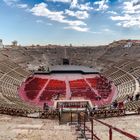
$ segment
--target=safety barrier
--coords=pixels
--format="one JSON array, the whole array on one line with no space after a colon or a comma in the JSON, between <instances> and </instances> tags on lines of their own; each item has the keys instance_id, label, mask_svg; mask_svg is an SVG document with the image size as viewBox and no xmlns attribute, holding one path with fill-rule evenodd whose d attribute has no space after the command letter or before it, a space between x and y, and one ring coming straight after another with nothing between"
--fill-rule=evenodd
<instances>
[{"instance_id":1,"label":"safety barrier","mask_svg":"<svg viewBox=\"0 0 140 140\"><path fill-rule=\"evenodd\" d=\"M133 140L140 140L140 138L134 135L122 130L111 125L99 120L94 118L95 117L89 117L87 113L85 112L81 112L83 113L79 113L78 116L78 122L77 129L78 127L77 131L80 131L82 136L82 138L84 138L86 140L90 139L93 140L102 140L99 138L100 137L96 135L94 131L94 122L97 122L109 128L109 133L108 131L109 136L108 140L113 140L113 130L125 136L127 137L125 138L129 138ZM88 121L88 125L86 124ZM87 134L88 131L88 136Z\"/></svg>"}]
</instances>

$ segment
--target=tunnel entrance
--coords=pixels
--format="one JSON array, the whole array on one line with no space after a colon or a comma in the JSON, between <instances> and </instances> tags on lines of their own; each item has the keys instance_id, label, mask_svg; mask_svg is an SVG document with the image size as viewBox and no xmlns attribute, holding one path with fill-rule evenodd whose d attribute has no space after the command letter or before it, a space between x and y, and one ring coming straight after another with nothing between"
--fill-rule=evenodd
<instances>
[{"instance_id":1,"label":"tunnel entrance","mask_svg":"<svg viewBox=\"0 0 140 140\"><path fill-rule=\"evenodd\" d=\"M69 59L63 58L63 65L69 65Z\"/></svg>"}]
</instances>

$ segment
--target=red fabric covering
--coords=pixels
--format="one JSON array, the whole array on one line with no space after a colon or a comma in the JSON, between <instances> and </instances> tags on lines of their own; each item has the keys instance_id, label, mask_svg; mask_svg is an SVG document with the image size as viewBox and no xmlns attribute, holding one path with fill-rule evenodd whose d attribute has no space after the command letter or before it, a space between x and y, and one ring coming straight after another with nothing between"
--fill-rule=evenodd
<instances>
[{"instance_id":1,"label":"red fabric covering","mask_svg":"<svg viewBox=\"0 0 140 140\"><path fill-rule=\"evenodd\" d=\"M76 99L83 98L81 99L91 100L92 103L99 106L104 104L111 103L113 97L116 92L115 93L115 88L106 78L92 74L90 76L88 75L81 76L79 74L76 79L74 74L72 78L71 75L67 76L60 74L58 78L56 79L55 80L55 76L51 77L51 75L35 75L28 78L27 79L18 90L20 95L22 99L36 104L39 105L43 105L44 101L50 104L51 105L53 105L54 100L63 99ZM66 87L66 82L67 84L67 86ZM65 80L69 81L67 82ZM62 75L62 80L61 78ZM66 78L69 77L68 79ZM69 88L70 90L67 89Z\"/></svg>"}]
</instances>

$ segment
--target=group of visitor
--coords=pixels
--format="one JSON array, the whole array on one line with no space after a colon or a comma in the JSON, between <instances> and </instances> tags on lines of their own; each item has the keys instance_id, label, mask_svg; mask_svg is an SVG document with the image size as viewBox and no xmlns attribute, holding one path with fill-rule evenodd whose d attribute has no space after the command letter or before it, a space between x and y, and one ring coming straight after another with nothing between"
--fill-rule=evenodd
<instances>
[{"instance_id":1,"label":"group of visitor","mask_svg":"<svg viewBox=\"0 0 140 140\"><path fill-rule=\"evenodd\" d=\"M111 108L112 108L116 109L114 108L123 109L124 108L124 104L131 101L136 101L140 100L140 93L137 93L135 96L131 95L133 96L127 95L125 100L121 101L116 101L118 100L113 101L112 105L111 103Z\"/></svg>"},{"instance_id":2,"label":"group of visitor","mask_svg":"<svg viewBox=\"0 0 140 140\"><path fill-rule=\"evenodd\" d=\"M131 95L133 96L127 95L126 97L126 101L125 99L126 102L131 101L136 101L140 100L140 93L137 93L135 96Z\"/></svg>"},{"instance_id":3,"label":"group of visitor","mask_svg":"<svg viewBox=\"0 0 140 140\"><path fill-rule=\"evenodd\" d=\"M124 109L124 102L122 101L118 101L117 100L113 101L113 103L111 104L111 108L114 109Z\"/></svg>"}]
</instances>

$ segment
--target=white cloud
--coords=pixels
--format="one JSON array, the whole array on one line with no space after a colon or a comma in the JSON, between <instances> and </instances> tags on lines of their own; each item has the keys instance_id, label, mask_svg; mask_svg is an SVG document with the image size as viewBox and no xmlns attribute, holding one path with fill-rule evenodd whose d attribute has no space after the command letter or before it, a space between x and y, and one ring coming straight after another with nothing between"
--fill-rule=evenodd
<instances>
[{"instance_id":1,"label":"white cloud","mask_svg":"<svg viewBox=\"0 0 140 140\"><path fill-rule=\"evenodd\" d=\"M71 8L74 8L78 6L78 0L72 0L71 3Z\"/></svg>"},{"instance_id":2,"label":"white cloud","mask_svg":"<svg viewBox=\"0 0 140 140\"><path fill-rule=\"evenodd\" d=\"M102 11L105 10L109 8L108 4L109 0L100 0L95 2L94 1L94 5L98 5L98 8L94 10L98 11Z\"/></svg>"},{"instance_id":3,"label":"white cloud","mask_svg":"<svg viewBox=\"0 0 140 140\"><path fill-rule=\"evenodd\" d=\"M115 16L113 17L112 15L111 19L115 21L119 21L117 24L118 26L127 27L127 28L132 27L139 27L140 29L140 15L132 15L124 14L126 15L119 16Z\"/></svg>"},{"instance_id":4,"label":"white cloud","mask_svg":"<svg viewBox=\"0 0 140 140\"><path fill-rule=\"evenodd\" d=\"M67 26L69 27L64 27L64 29L71 29L82 32L88 32L89 30L89 28L84 27L84 28L77 26Z\"/></svg>"},{"instance_id":5,"label":"white cloud","mask_svg":"<svg viewBox=\"0 0 140 140\"><path fill-rule=\"evenodd\" d=\"M71 29L82 32L86 32L90 29L86 27L87 25L84 21L80 21L89 17L89 14L85 11L91 9L90 4L91 3L82 4L78 4L77 0L73 0L71 3L71 7L81 9L80 11L76 11L68 10L68 9L64 11L53 11L49 10L47 4L43 2L35 5L33 8L29 9L27 4L22 3L18 3L21 1L19 0L3 0L6 4L10 6L14 6L18 8L23 8L27 10L32 13L32 14L36 16L40 16L45 17L51 20L56 21L60 23L63 23L68 25L69 26L64 29ZM44 21L40 20L36 20L36 23L39 23L49 25L53 25L50 23L45 23ZM66 16L66 15L75 17L79 20L69 20ZM52 1L57 2L55 1L64 2L70 2L70 0L46 0L48 1ZM85 8L86 10L84 10Z\"/></svg>"},{"instance_id":6,"label":"white cloud","mask_svg":"<svg viewBox=\"0 0 140 140\"><path fill-rule=\"evenodd\" d=\"M17 4L16 6L19 8L24 8L22 9L27 8L28 8L28 5L26 4Z\"/></svg>"},{"instance_id":7,"label":"white cloud","mask_svg":"<svg viewBox=\"0 0 140 140\"><path fill-rule=\"evenodd\" d=\"M86 11L91 10L94 8L90 6L90 2L88 2L84 4L79 4L78 9L83 10L88 10Z\"/></svg>"},{"instance_id":8,"label":"white cloud","mask_svg":"<svg viewBox=\"0 0 140 140\"><path fill-rule=\"evenodd\" d=\"M73 20L63 19L63 20L59 22L64 23L74 26L86 26L87 24L82 21L78 20Z\"/></svg>"},{"instance_id":9,"label":"white cloud","mask_svg":"<svg viewBox=\"0 0 140 140\"><path fill-rule=\"evenodd\" d=\"M132 1L127 2L129 1L123 3L123 7L124 13L130 13L131 14L140 13L140 1L138 0L130 0Z\"/></svg>"},{"instance_id":10,"label":"white cloud","mask_svg":"<svg viewBox=\"0 0 140 140\"><path fill-rule=\"evenodd\" d=\"M6 4L10 6L14 4L20 0L3 0Z\"/></svg>"},{"instance_id":11,"label":"white cloud","mask_svg":"<svg viewBox=\"0 0 140 140\"><path fill-rule=\"evenodd\" d=\"M93 7L89 6L92 4L89 2L83 4L79 4L77 0L73 0L71 3L70 8L73 9L85 10L88 11L93 9Z\"/></svg>"},{"instance_id":12,"label":"white cloud","mask_svg":"<svg viewBox=\"0 0 140 140\"><path fill-rule=\"evenodd\" d=\"M140 28L140 19L139 21L132 19L133 20L125 21L125 20L122 22L117 23L118 26L121 26L127 28L133 27L137 27Z\"/></svg>"},{"instance_id":13,"label":"white cloud","mask_svg":"<svg viewBox=\"0 0 140 140\"><path fill-rule=\"evenodd\" d=\"M67 9L66 11L65 9L65 14L67 14L67 15L75 17L79 19L87 19L89 17L89 13L88 15L87 11L77 11L75 12Z\"/></svg>"},{"instance_id":14,"label":"white cloud","mask_svg":"<svg viewBox=\"0 0 140 140\"><path fill-rule=\"evenodd\" d=\"M103 29L104 32L110 32L111 30L107 28Z\"/></svg>"},{"instance_id":15,"label":"white cloud","mask_svg":"<svg viewBox=\"0 0 140 140\"><path fill-rule=\"evenodd\" d=\"M66 14L62 11L56 12L58 11L51 11L47 8L47 4L45 3L39 3L41 4L37 4L29 11L33 13L32 14L36 16L40 16L48 18L48 19L62 23L68 24L71 28L72 29L77 29L77 31L81 31L79 30L82 29L86 31L86 27L82 27L88 25L84 22L80 20L73 20L65 19L67 18L63 15Z\"/></svg>"},{"instance_id":16,"label":"white cloud","mask_svg":"<svg viewBox=\"0 0 140 140\"><path fill-rule=\"evenodd\" d=\"M24 3L20 3L20 0L2 0L9 6L18 8L27 9L28 9L28 5Z\"/></svg>"},{"instance_id":17,"label":"white cloud","mask_svg":"<svg viewBox=\"0 0 140 140\"><path fill-rule=\"evenodd\" d=\"M126 14L122 16L111 16L111 19L115 21L121 21L130 20L131 18L131 16L127 14Z\"/></svg>"},{"instance_id":18,"label":"white cloud","mask_svg":"<svg viewBox=\"0 0 140 140\"><path fill-rule=\"evenodd\" d=\"M36 20L36 23L44 23L43 20Z\"/></svg>"},{"instance_id":19,"label":"white cloud","mask_svg":"<svg viewBox=\"0 0 140 140\"><path fill-rule=\"evenodd\" d=\"M72 1L70 0L46 0L46 1L59 2L66 3L70 3Z\"/></svg>"},{"instance_id":20,"label":"white cloud","mask_svg":"<svg viewBox=\"0 0 140 140\"><path fill-rule=\"evenodd\" d=\"M47 23L42 20L38 19L40 20L36 20L36 23L42 24L50 26L52 26L52 23Z\"/></svg>"},{"instance_id":21,"label":"white cloud","mask_svg":"<svg viewBox=\"0 0 140 140\"><path fill-rule=\"evenodd\" d=\"M46 25L50 26L54 25L51 23L46 23Z\"/></svg>"},{"instance_id":22,"label":"white cloud","mask_svg":"<svg viewBox=\"0 0 140 140\"><path fill-rule=\"evenodd\" d=\"M45 1L56 2L69 3L70 5L70 9L75 9L84 10L88 10L86 11L91 10L94 8L90 6L92 4L89 2L87 2L83 4L79 4L78 1L79 0L47 0Z\"/></svg>"},{"instance_id":23,"label":"white cloud","mask_svg":"<svg viewBox=\"0 0 140 140\"><path fill-rule=\"evenodd\" d=\"M118 22L117 25L120 26L127 28L133 27L137 27L140 28L140 0L128 0L130 1L126 1L122 3L122 13L119 15L115 15L110 17L113 21L117 21Z\"/></svg>"},{"instance_id":24,"label":"white cloud","mask_svg":"<svg viewBox=\"0 0 140 140\"><path fill-rule=\"evenodd\" d=\"M103 32L101 32L89 31L89 33L96 34L101 34Z\"/></svg>"},{"instance_id":25,"label":"white cloud","mask_svg":"<svg viewBox=\"0 0 140 140\"><path fill-rule=\"evenodd\" d=\"M117 15L118 13L114 11L107 11L108 14Z\"/></svg>"},{"instance_id":26,"label":"white cloud","mask_svg":"<svg viewBox=\"0 0 140 140\"><path fill-rule=\"evenodd\" d=\"M133 6L140 5L140 0L133 0Z\"/></svg>"},{"instance_id":27,"label":"white cloud","mask_svg":"<svg viewBox=\"0 0 140 140\"><path fill-rule=\"evenodd\" d=\"M51 11L48 9L47 8L47 4L43 3L39 3L41 4L37 4L29 11L31 11L33 15L47 17L52 20L61 21L64 19L63 12L64 11L59 12L55 11Z\"/></svg>"}]
</instances>

